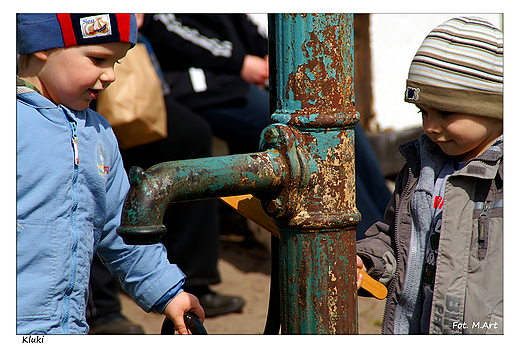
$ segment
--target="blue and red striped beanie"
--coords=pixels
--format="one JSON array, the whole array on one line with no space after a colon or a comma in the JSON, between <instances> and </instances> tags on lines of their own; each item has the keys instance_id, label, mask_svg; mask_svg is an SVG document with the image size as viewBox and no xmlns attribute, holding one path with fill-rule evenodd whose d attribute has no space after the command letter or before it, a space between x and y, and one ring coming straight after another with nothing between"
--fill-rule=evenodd
<instances>
[{"instance_id":1,"label":"blue and red striped beanie","mask_svg":"<svg viewBox=\"0 0 520 349\"><path fill-rule=\"evenodd\" d=\"M79 45L101 44L112 42L122 42L136 44L138 31L135 14L88 14L66 13L50 14L32 13L30 14L17 14L17 50L20 55L28 54L59 47L67 47Z\"/></svg>"},{"instance_id":2,"label":"blue and red striped beanie","mask_svg":"<svg viewBox=\"0 0 520 349\"><path fill-rule=\"evenodd\" d=\"M444 111L461 113L503 119L503 35L501 31L486 20L476 17L460 17L448 20L430 32L418 50L410 66L405 95L405 101Z\"/></svg>"}]
</instances>

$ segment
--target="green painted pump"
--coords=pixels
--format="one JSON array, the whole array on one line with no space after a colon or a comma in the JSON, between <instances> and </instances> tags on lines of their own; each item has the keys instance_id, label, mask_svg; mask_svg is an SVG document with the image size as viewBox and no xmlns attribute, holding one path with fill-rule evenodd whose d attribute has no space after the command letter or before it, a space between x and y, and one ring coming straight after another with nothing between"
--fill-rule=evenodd
<instances>
[{"instance_id":1,"label":"green painted pump","mask_svg":"<svg viewBox=\"0 0 520 349\"><path fill-rule=\"evenodd\" d=\"M355 229L361 218L355 204L354 127L360 117L354 106L353 73L353 14L274 14L269 16L269 45L271 125L263 131L260 142L260 151L255 153L161 163L145 171L139 168L132 168L129 173L131 187L126 200L118 233L130 244L155 244L166 231L162 221L165 210L173 202L246 194L251 194L260 199L265 211L272 216L279 231L279 265L281 333L286 334L357 334L357 310Z\"/></svg>"}]
</instances>

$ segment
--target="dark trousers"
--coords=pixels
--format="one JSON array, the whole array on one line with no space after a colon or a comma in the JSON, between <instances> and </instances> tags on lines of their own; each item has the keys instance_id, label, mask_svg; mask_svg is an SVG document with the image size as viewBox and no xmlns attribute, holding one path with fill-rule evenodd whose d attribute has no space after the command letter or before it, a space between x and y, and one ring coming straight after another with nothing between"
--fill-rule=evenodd
<instances>
[{"instance_id":1,"label":"dark trousers","mask_svg":"<svg viewBox=\"0 0 520 349\"><path fill-rule=\"evenodd\" d=\"M356 205L361 214L362 218L356 229L356 241L365 237L364 233L371 225L378 221L382 221L385 209L391 197L391 193L386 185L386 181L374 152L361 126L358 123L355 128L355 155Z\"/></svg>"},{"instance_id":2,"label":"dark trousers","mask_svg":"<svg viewBox=\"0 0 520 349\"><path fill-rule=\"evenodd\" d=\"M265 89L261 89L254 85L249 85L248 98L247 102L242 105L224 106L218 106L197 110L197 113L200 115L210 124L214 134L228 143L230 154L241 154L255 152L259 151L259 143L262 130L268 126L270 122L269 105L269 97L268 93Z\"/></svg>"}]
</instances>

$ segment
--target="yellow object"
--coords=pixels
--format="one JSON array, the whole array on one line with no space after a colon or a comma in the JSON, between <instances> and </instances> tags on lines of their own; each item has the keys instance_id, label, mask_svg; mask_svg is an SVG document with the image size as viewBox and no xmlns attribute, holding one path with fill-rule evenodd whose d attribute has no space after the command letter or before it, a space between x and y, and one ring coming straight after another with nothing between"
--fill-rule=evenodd
<instances>
[{"instance_id":1,"label":"yellow object","mask_svg":"<svg viewBox=\"0 0 520 349\"><path fill-rule=\"evenodd\" d=\"M278 227L273 223L273 218L267 215L263 209L260 200L249 194L243 195L225 197L221 197L220 199L232 207L238 212L271 233L277 237L279 237L279 232ZM379 282L375 280L362 270L358 269L363 276L363 282L361 287L373 295L376 299L384 299L387 295L387 290L385 286Z\"/></svg>"}]
</instances>

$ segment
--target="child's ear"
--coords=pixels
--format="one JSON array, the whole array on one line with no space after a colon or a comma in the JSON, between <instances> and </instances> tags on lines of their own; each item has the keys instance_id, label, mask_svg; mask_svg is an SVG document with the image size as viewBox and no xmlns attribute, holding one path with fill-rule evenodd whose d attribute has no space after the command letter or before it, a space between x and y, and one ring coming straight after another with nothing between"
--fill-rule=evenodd
<instances>
[{"instance_id":1,"label":"child's ear","mask_svg":"<svg viewBox=\"0 0 520 349\"><path fill-rule=\"evenodd\" d=\"M42 50L44 51L38 51L33 53L35 57L39 59L39 60L46 61L48 59L49 55L48 51L46 50Z\"/></svg>"}]
</instances>

